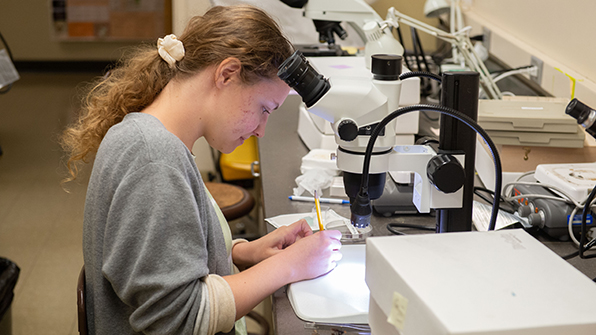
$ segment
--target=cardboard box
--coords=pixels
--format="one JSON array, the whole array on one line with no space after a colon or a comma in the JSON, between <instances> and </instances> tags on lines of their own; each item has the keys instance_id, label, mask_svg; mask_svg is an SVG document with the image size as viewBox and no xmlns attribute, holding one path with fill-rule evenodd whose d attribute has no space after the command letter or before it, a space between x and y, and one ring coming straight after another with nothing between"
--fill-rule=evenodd
<instances>
[{"instance_id":1,"label":"cardboard box","mask_svg":"<svg viewBox=\"0 0 596 335\"><path fill-rule=\"evenodd\" d=\"M538 165L543 164L581 163L587 163L596 162L596 147L586 146L583 148L565 148L549 147L527 146L515 146L503 145L498 147L504 172L525 172L535 170Z\"/></svg>"}]
</instances>

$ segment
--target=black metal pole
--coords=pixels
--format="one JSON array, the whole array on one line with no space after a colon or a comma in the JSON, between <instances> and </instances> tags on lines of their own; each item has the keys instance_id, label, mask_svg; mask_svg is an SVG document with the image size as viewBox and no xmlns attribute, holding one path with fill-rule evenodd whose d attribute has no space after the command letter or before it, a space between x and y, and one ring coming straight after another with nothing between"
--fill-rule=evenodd
<instances>
[{"instance_id":1,"label":"black metal pole","mask_svg":"<svg viewBox=\"0 0 596 335\"><path fill-rule=\"evenodd\" d=\"M474 130L452 117L442 114L440 122L439 153L465 154L465 164L464 168L466 177L464 185L462 208L437 209L437 232L445 232L468 231L472 230L472 212L473 198L476 134ZM442 78L442 85L441 106L452 108L464 114L477 121L478 111L479 76L477 72L465 71L467 72L444 72Z\"/></svg>"}]
</instances>

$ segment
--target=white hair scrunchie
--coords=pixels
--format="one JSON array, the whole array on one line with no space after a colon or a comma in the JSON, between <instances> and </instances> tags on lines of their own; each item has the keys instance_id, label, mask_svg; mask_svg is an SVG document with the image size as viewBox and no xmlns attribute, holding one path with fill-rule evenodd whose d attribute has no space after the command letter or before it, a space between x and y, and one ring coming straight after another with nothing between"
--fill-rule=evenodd
<instances>
[{"instance_id":1,"label":"white hair scrunchie","mask_svg":"<svg viewBox=\"0 0 596 335\"><path fill-rule=\"evenodd\" d=\"M173 33L162 38L159 38L157 44L159 54L171 67L175 66L176 61L180 61L185 55L185 50L183 44Z\"/></svg>"}]
</instances>

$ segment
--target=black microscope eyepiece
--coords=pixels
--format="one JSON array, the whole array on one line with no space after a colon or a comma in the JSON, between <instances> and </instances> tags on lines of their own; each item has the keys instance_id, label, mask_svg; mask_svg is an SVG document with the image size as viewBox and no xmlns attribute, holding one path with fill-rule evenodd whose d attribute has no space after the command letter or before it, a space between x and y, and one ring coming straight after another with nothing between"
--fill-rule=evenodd
<instances>
[{"instance_id":1,"label":"black microscope eyepiece","mask_svg":"<svg viewBox=\"0 0 596 335\"><path fill-rule=\"evenodd\" d=\"M569 115L577 120L577 123L582 125L586 130L589 134L596 138L596 111L583 103L576 98L574 98L567 106L565 112Z\"/></svg>"},{"instance_id":2,"label":"black microscope eyepiece","mask_svg":"<svg viewBox=\"0 0 596 335\"><path fill-rule=\"evenodd\" d=\"M314 69L300 51L295 51L294 54L284 61L280 66L277 73L278 77L284 81L300 95L308 108L315 104L322 97L327 93L331 86L328 80Z\"/></svg>"}]
</instances>

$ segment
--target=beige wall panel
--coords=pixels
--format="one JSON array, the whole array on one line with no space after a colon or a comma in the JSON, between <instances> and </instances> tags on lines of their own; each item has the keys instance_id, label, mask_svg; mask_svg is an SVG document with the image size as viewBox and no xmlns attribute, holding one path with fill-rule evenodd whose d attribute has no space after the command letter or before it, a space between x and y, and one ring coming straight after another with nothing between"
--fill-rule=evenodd
<instances>
[{"instance_id":1,"label":"beige wall panel","mask_svg":"<svg viewBox=\"0 0 596 335\"><path fill-rule=\"evenodd\" d=\"M584 76L592 81L596 81L596 68L593 63L596 52L596 25L594 25L594 13L596 13L596 1L590 0L522 0L473 0L472 12L484 18L491 24L499 27L514 35L529 46L538 50Z\"/></svg>"}]
</instances>

